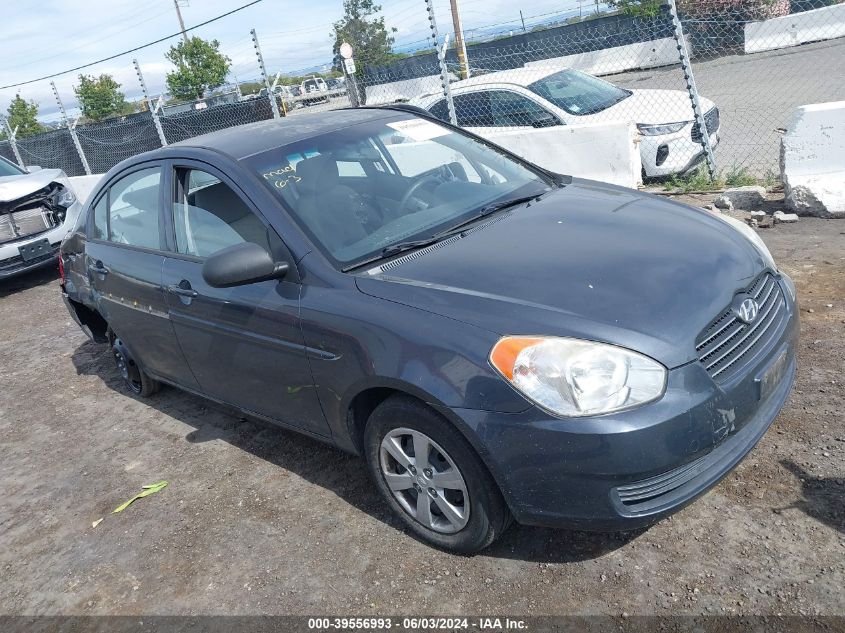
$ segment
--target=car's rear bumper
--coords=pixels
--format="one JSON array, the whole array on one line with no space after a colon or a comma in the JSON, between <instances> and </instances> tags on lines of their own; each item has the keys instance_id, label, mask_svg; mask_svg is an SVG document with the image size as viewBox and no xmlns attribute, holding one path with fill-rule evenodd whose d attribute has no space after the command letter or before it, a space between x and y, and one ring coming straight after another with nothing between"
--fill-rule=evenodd
<instances>
[{"instance_id":1,"label":"car's rear bumper","mask_svg":"<svg viewBox=\"0 0 845 633\"><path fill-rule=\"evenodd\" d=\"M499 485L517 521L528 524L591 530L626 530L646 526L677 510L707 491L736 466L766 432L785 403L793 383L796 368L795 347L798 335L798 321L793 300L787 297L788 314L781 331L771 344L752 357L742 371L727 384L717 385L697 360L669 372L666 395L659 401L624 413L589 418L557 419L535 408L515 415L463 409L452 410L462 420ZM761 399L761 380L782 356L780 378Z\"/></svg>"}]
</instances>

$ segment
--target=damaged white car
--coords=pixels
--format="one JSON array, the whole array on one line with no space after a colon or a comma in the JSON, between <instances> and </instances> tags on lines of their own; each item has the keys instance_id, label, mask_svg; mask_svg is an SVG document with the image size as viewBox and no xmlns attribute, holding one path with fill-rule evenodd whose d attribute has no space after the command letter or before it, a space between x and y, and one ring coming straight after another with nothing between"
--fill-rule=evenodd
<instances>
[{"instance_id":1,"label":"damaged white car","mask_svg":"<svg viewBox=\"0 0 845 633\"><path fill-rule=\"evenodd\" d=\"M34 269L56 264L56 255L62 239L75 224L82 206L78 201L64 172L57 169L33 169L31 173L0 157L0 280Z\"/></svg>"}]
</instances>

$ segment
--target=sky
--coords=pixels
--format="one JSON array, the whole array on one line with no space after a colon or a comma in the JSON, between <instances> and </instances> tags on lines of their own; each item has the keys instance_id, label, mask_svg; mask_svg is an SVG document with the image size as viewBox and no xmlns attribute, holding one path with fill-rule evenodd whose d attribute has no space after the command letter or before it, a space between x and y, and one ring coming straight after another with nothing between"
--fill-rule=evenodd
<instances>
[{"instance_id":1,"label":"sky","mask_svg":"<svg viewBox=\"0 0 845 633\"><path fill-rule=\"evenodd\" d=\"M179 27L173 0L20 0L6 4L0 50L0 86L23 82L73 68L178 32ZM343 16L342 0L263 0L257 4L188 34L220 41L221 51L232 60L230 80L249 81L260 77L249 30L255 27L269 73L294 73L298 70L331 63L332 23ZM167 49L178 41L178 36L163 43L52 79L70 115L77 111L73 86L78 83L78 73L113 75L130 101L140 99L141 92L131 59L138 58L149 92L155 96L165 91L165 73L173 67L163 56ZM395 48L404 50L421 46L428 32L424 0L384 0L381 5L387 26L397 28ZM519 4L509 0L460 0L464 32L499 23L510 23L516 31L520 28ZM0 112L4 113L15 93L39 103L39 117L44 120L58 120L58 107L48 78L26 85L0 90ZM187 28L245 4L249 0L180 0L182 14ZM521 6L527 22L536 22L546 14L579 9L579 0L532 0ZM441 33L453 30L448 0L434 0L435 14ZM580 0L586 11L592 0Z\"/></svg>"}]
</instances>

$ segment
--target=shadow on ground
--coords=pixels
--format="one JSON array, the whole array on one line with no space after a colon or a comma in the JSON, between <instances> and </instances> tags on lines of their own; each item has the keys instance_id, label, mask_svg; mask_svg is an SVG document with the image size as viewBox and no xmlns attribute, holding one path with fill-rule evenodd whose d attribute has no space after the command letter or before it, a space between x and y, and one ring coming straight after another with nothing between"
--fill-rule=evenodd
<instances>
[{"instance_id":1,"label":"shadow on ground","mask_svg":"<svg viewBox=\"0 0 845 633\"><path fill-rule=\"evenodd\" d=\"M59 276L57 266L46 266L46 267L27 272L16 276L0 280L0 298L2 298L31 288L49 283L57 280Z\"/></svg>"},{"instance_id":2,"label":"shadow on ground","mask_svg":"<svg viewBox=\"0 0 845 633\"><path fill-rule=\"evenodd\" d=\"M845 478L829 477L831 478L816 477L791 460L781 460L781 465L800 480L802 487L802 498L786 508L777 508L778 512L791 508L799 509L810 517L845 534Z\"/></svg>"},{"instance_id":3,"label":"shadow on ground","mask_svg":"<svg viewBox=\"0 0 845 633\"><path fill-rule=\"evenodd\" d=\"M150 398L137 399L147 405L194 428L185 438L188 442L197 443L220 439L257 457L296 474L312 483L330 490L348 503L394 529L405 532L402 523L388 510L372 484L362 460L311 438L261 421L244 418L241 414L174 388L165 388ZM625 545L644 531L621 533L594 533L535 528L515 524L496 544L482 553L486 556L546 563L576 562L600 557ZM75 350L72 360L78 374L98 376L110 388L127 397L134 397L124 387L106 347L87 340Z\"/></svg>"}]
</instances>

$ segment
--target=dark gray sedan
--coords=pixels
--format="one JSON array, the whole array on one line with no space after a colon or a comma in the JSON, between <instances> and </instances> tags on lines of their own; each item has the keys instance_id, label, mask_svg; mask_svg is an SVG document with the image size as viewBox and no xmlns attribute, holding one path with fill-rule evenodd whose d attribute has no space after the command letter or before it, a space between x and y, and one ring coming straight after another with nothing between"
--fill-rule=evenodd
<instances>
[{"instance_id":1,"label":"dark gray sedan","mask_svg":"<svg viewBox=\"0 0 845 633\"><path fill-rule=\"evenodd\" d=\"M94 192L61 251L62 289L70 314L94 340L108 344L130 391L148 397L164 382L362 455L384 499L416 535L442 548L471 553L493 542L511 522L617 531L648 525L704 493L737 464L764 434L784 404L793 381L798 330L794 285L777 267L755 232L739 222L628 189L548 173L477 137L406 107L336 111L232 128L131 158L110 170Z\"/></svg>"}]
</instances>

